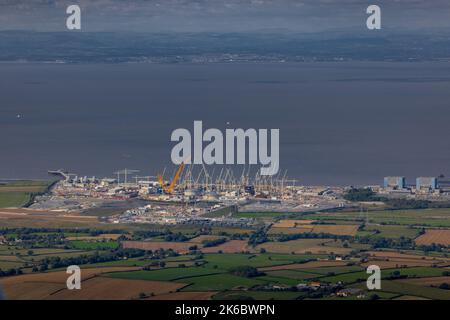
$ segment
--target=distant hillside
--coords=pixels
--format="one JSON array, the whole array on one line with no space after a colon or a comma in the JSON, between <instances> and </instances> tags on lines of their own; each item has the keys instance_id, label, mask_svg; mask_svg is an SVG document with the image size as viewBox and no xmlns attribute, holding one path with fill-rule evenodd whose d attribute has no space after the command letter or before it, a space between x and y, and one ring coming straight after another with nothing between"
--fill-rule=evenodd
<instances>
[{"instance_id":1,"label":"distant hillside","mask_svg":"<svg viewBox=\"0 0 450 320\"><path fill-rule=\"evenodd\" d=\"M96 63L148 62L163 63L177 63L181 62L196 63L247 61L253 62L264 61L364 61L450 61L450 32L433 32L418 34L403 34L390 32L336 33L301 34L289 33L169 33L164 34L56 32L2 31L0 35L0 62L10 62L15 61L28 62Z\"/></svg>"}]
</instances>

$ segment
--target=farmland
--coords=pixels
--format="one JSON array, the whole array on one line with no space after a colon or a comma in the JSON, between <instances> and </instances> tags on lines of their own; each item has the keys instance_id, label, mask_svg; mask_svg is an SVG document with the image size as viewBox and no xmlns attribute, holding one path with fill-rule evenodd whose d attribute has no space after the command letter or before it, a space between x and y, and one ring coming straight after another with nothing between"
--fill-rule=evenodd
<instances>
[{"instance_id":1,"label":"farmland","mask_svg":"<svg viewBox=\"0 0 450 320\"><path fill-rule=\"evenodd\" d=\"M273 226L269 231L270 234L287 234L310 233L321 233L333 235L344 235L353 236L357 233L358 227L357 225L323 225L301 224L294 221L296 220L282 220L282 221L273 225ZM305 220L299 220L303 222Z\"/></svg>"},{"instance_id":2,"label":"farmland","mask_svg":"<svg viewBox=\"0 0 450 320\"><path fill-rule=\"evenodd\" d=\"M417 268L388 269L382 269L382 279L384 279L396 277L400 278L407 277L416 278L423 277L442 276L443 272L440 268L431 268L419 267ZM344 273L340 275L323 277L321 280L326 282L335 283L341 282L347 284L365 280L367 277L367 273L364 271L354 272Z\"/></svg>"},{"instance_id":3,"label":"farmland","mask_svg":"<svg viewBox=\"0 0 450 320\"><path fill-rule=\"evenodd\" d=\"M97 250L114 249L119 247L119 243L116 241L96 241L76 240L72 240L71 242L70 240L70 244L74 249L85 250Z\"/></svg>"},{"instance_id":4,"label":"farmland","mask_svg":"<svg viewBox=\"0 0 450 320\"><path fill-rule=\"evenodd\" d=\"M450 300L450 291L431 287L428 287L410 284L404 282L388 280L389 281L383 281L382 286L382 290L386 292L395 293L402 296L409 296L409 298L414 300L419 299ZM362 285L357 285L360 287Z\"/></svg>"},{"instance_id":5,"label":"farmland","mask_svg":"<svg viewBox=\"0 0 450 320\"><path fill-rule=\"evenodd\" d=\"M197 277L184 279L185 283L189 283L191 284L182 290L189 291L209 291L207 290L218 291L230 290L238 287L244 288L248 288L259 284L263 284L265 282L260 280L251 278L245 278L233 275L227 274L214 274L212 275L208 275Z\"/></svg>"},{"instance_id":6,"label":"farmland","mask_svg":"<svg viewBox=\"0 0 450 320\"><path fill-rule=\"evenodd\" d=\"M308 283L313 281L333 285L339 283L352 286L364 282L367 276L363 267L358 265L358 260L339 261L329 260L328 254L284 254L268 253L205 253L198 255L186 254L154 260L144 256L122 260L92 264L81 265L83 272L83 292L75 293L62 289L60 282L67 276L62 272L34 273L12 277L3 278L0 282L5 288L11 299L172 299L186 297L216 299L234 299L246 297L257 299L294 299L307 297L309 293L287 290L300 283ZM444 268L436 267L418 267L382 270L383 281L393 282L387 289L383 286L383 291L396 293L384 297L408 295L421 298L414 290L418 286L426 286L433 290L425 293L425 297L434 297L440 290L429 285L448 279L443 276ZM232 270L240 266L251 266L262 272L259 276L248 278L233 274ZM26 257L11 255L8 250L2 250L5 259L25 260ZM419 260L432 261L437 258L400 254L400 258L411 257ZM35 254L62 254L57 249L53 252L49 249L38 250ZM405 280L389 280L395 271L399 272L398 277ZM271 286L287 289L283 291L270 291ZM384 254L392 259L397 258L393 252ZM95 248L85 247L87 253ZM380 256L384 252L376 252L379 258L386 258ZM411 281L403 285L399 281ZM423 278L423 283L414 282ZM407 288L399 293L400 288ZM318 243L308 243L314 245Z\"/></svg>"},{"instance_id":7,"label":"farmland","mask_svg":"<svg viewBox=\"0 0 450 320\"><path fill-rule=\"evenodd\" d=\"M66 288L66 283L67 275L65 271L60 272L53 272L22 275L0 279L0 283L4 289L7 299L49 299L54 294ZM82 282L88 281L90 279L100 275L105 272L110 272L128 270L133 270L133 268L97 268L93 269L86 269L82 274Z\"/></svg>"},{"instance_id":8,"label":"farmland","mask_svg":"<svg viewBox=\"0 0 450 320\"><path fill-rule=\"evenodd\" d=\"M49 181L13 181L9 182L0 184L0 208L19 207L24 205L29 202L33 194L44 192L49 186L53 182Z\"/></svg>"},{"instance_id":9,"label":"farmland","mask_svg":"<svg viewBox=\"0 0 450 320\"><path fill-rule=\"evenodd\" d=\"M434 243L437 244L445 245L450 246L450 231L449 229L443 230L431 230L431 229L424 232L426 233L420 236L415 240L416 244L421 245L430 245Z\"/></svg>"},{"instance_id":10,"label":"farmland","mask_svg":"<svg viewBox=\"0 0 450 320\"><path fill-rule=\"evenodd\" d=\"M230 240L220 245L206 248L203 248L202 252L207 253L219 252L228 253L236 253L243 252L247 250L248 250L248 245L247 241L243 240Z\"/></svg>"},{"instance_id":11,"label":"farmland","mask_svg":"<svg viewBox=\"0 0 450 320\"><path fill-rule=\"evenodd\" d=\"M394 210L372 211L367 212L367 216L369 224L394 225L406 225L430 227L450 227L450 209L436 209L407 210ZM302 215L302 219L307 219L319 221L325 221L344 224L347 222L356 221L361 218L361 212L350 212L342 211L340 212L327 212Z\"/></svg>"},{"instance_id":12,"label":"farmland","mask_svg":"<svg viewBox=\"0 0 450 320\"><path fill-rule=\"evenodd\" d=\"M30 198L28 194L23 192L1 192L1 189L0 192L0 208L14 207L21 206L25 204L29 201Z\"/></svg>"},{"instance_id":13,"label":"farmland","mask_svg":"<svg viewBox=\"0 0 450 320\"><path fill-rule=\"evenodd\" d=\"M153 241L124 241L122 244L124 248L132 248L144 250L149 250L168 249L172 249L180 253L185 253L189 252L189 248L196 245L196 243L186 242L173 242Z\"/></svg>"},{"instance_id":14,"label":"farmland","mask_svg":"<svg viewBox=\"0 0 450 320\"><path fill-rule=\"evenodd\" d=\"M444 283L450 284L450 276L445 276L441 277L440 276L436 277L428 277L410 279L400 280L396 281L398 282L403 282L411 284L419 285L424 286L438 286Z\"/></svg>"},{"instance_id":15,"label":"farmland","mask_svg":"<svg viewBox=\"0 0 450 320\"><path fill-rule=\"evenodd\" d=\"M303 227L307 226L313 222L313 220L303 220L297 219L299 220L287 219L283 219L273 224L273 227L278 228L290 228Z\"/></svg>"},{"instance_id":16,"label":"farmland","mask_svg":"<svg viewBox=\"0 0 450 320\"><path fill-rule=\"evenodd\" d=\"M347 235L352 236L356 234L358 227L357 225L315 225L311 232L316 233L323 233L335 235Z\"/></svg>"},{"instance_id":17,"label":"farmland","mask_svg":"<svg viewBox=\"0 0 450 320\"><path fill-rule=\"evenodd\" d=\"M185 278L201 276L202 275L209 275L214 272L209 269L203 268L194 267L192 268L166 268L158 270L148 271L141 270L141 271L118 273L111 274L110 277L117 278L127 279L142 280L161 280L166 281L177 280L181 280Z\"/></svg>"},{"instance_id":18,"label":"farmland","mask_svg":"<svg viewBox=\"0 0 450 320\"><path fill-rule=\"evenodd\" d=\"M366 267L377 264L382 270L382 290L375 292L380 299L450 299L448 291L439 287L449 281L450 263L449 250L444 241L447 235L450 216L448 209L381 211L369 212L362 222L359 212L324 212L301 214L284 214L266 213L259 217L256 213L242 213L265 221L267 228L251 229L228 227L222 228L216 227L206 228L190 225L173 225L162 228L157 225L115 225L101 222L98 215L11 208L0 209L0 282L10 299L235 299L369 299L373 294L364 286L367 278ZM83 292L65 291L66 267L73 264L81 266ZM337 294L341 289L358 288L362 293L343 298Z\"/></svg>"},{"instance_id":19,"label":"farmland","mask_svg":"<svg viewBox=\"0 0 450 320\"><path fill-rule=\"evenodd\" d=\"M367 235L374 237L383 238L397 238L404 237L413 238L417 237L420 231L420 228L415 228L407 226L401 225L369 225L365 226L364 230L359 232L360 235L364 235L363 232Z\"/></svg>"},{"instance_id":20,"label":"farmland","mask_svg":"<svg viewBox=\"0 0 450 320\"><path fill-rule=\"evenodd\" d=\"M283 242L270 242L259 245L256 248L260 250L263 249L268 252L279 253L293 253L300 254L304 253L323 254L344 254L349 253L352 249L342 247L340 241L335 241L332 239L302 239L300 240L295 240Z\"/></svg>"},{"instance_id":21,"label":"farmland","mask_svg":"<svg viewBox=\"0 0 450 320\"><path fill-rule=\"evenodd\" d=\"M305 270L317 269L316 273L320 273L319 270L326 270L328 267L345 266L346 264L345 262L339 261L325 260L321 260L323 261L311 261L300 263L296 263L280 265L273 266L260 268L261 271L265 272L269 271L282 270L292 270L307 269ZM322 269L322 268L326 268L326 269Z\"/></svg>"},{"instance_id":22,"label":"farmland","mask_svg":"<svg viewBox=\"0 0 450 320\"><path fill-rule=\"evenodd\" d=\"M174 292L185 285L172 282L154 281L142 281L118 279L113 279L101 277L96 277L83 282L83 290L69 290L65 289L51 295L48 299L55 300L96 300L100 299L105 300L123 300L136 299Z\"/></svg>"}]
</instances>

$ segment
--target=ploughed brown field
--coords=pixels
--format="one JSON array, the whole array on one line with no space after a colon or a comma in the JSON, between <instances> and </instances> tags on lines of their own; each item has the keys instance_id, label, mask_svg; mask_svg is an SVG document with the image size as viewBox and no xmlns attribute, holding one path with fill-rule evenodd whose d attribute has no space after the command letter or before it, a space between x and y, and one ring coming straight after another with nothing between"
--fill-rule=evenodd
<instances>
[{"instance_id":1,"label":"ploughed brown field","mask_svg":"<svg viewBox=\"0 0 450 320\"><path fill-rule=\"evenodd\" d=\"M358 229L358 225L315 225L312 231L314 233L324 233L336 235L347 235L351 236L356 235Z\"/></svg>"},{"instance_id":2,"label":"ploughed brown field","mask_svg":"<svg viewBox=\"0 0 450 320\"><path fill-rule=\"evenodd\" d=\"M290 228L288 227L271 227L268 232L268 234L292 234L307 233L312 232L313 228L313 226L304 225L300 227L299 226Z\"/></svg>"},{"instance_id":3,"label":"ploughed brown field","mask_svg":"<svg viewBox=\"0 0 450 320\"><path fill-rule=\"evenodd\" d=\"M216 240L224 237L212 235L201 235L191 239L190 240L189 242L200 244L202 244L203 241L207 241Z\"/></svg>"},{"instance_id":4,"label":"ploughed brown field","mask_svg":"<svg viewBox=\"0 0 450 320\"><path fill-rule=\"evenodd\" d=\"M423 260L405 259L397 259L393 258L395 259L383 260L374 259L361 264L362 266L367 267L370 265L376 265L383 269L397 268L410 267L430 267L435 265L440 267L448 265L448 262L442 261Z\"/></svg>"},{"instance_id":5,"label":"ploughed brown field","mask_svg":"<svg viewBox=\"0 0 450 320\"><path fill-rule=\"evenodd\" d=\"M328 254L332 253L337 254L345 254L349 253L353 249L340 247L333 239L299 239L283 242L269 242L260 244L256 248L256 252L263 248L268 252L273 253L291 253L293 252L297 254L309 253L318 254Z\"/></svg>"},{"instance_id":6,"label":"ploughed brown field","mask_svg":"<svg viewBox=\"0 0 450 320\"><path fill-rule=\"evenodd\" d=\"M0 226L7 228L15 228L28 227L31 225L35 228L63 228L86 227L97 227L102 226L96 216L89 216L74 212L66 212L42 210L35 210L23 208L13 209L0 208Z\"/></svg>"},{"instance_id":7,"label":"ploughed brown field","mask_svg":"<svg viewBox=\"0 0 450 320\"><path fill-rule=\"evenodd\" d=\"M450 230L447 229L443 230L434 230L428 229L430 230L426 230L425 234L422 235L418 237L415 241L417 245L430 245L434 243L443 245L450 246Z\"/></svg>"},{"instance_id":8,"label":"ploughed brown field","mask_svg":"<svg viewBox=\"0 0 450 320\"><path fill-rule=\"evenodd\" d=\"M450 257L444 257L428 256L412 254L403 253L391 251L368 251L367 254L371 257L395 258L400 259L408 259L419 260L446 261L450 261Z\"/></svg>"},{"instance_id":9,"label":"ploughed brown field","mask_svg":"<svg viewBox=\"0 0 450 320\"><path fill-rule=\"evenodd\" d=\"M445 283L450 284L450 276L447 276L443 277L429 277L421 278L405 279L397 280L397 282L404 282L410 284L426 286L438 286L443 283Z\"/></svg>"},{"instance_id":10,"label":"ploughed brown field","mask_svg":"<svg viewBox=\"0 0 450 320\"><path fill-rule=\"evenodd\" d=\"M47 297L47 299L56 300L120 300L139 299L139 295L142 293L149 296L154 295L171 293L187 285L186 284L163 281L134 280L110 278L108 277L95 277L82 282L82 286L81 290L73 290L63 289Z\"/></svg>"},{"instance_id":11,"label":"ploughed brown field","mask_svg":"<svg viewBox=\"0 0 450 320\"><path fill-rule=\"evenodd\" d=\"M206 247L200 250L204 253L215 253L220 251L223 253L239 253L248 250L248 242L245 240L231 240L217 246L211 247Z\"/></svg>"},{"instance_id":12,"label":"ploughed brown field","mask_svg":"<svg viewBox=\"0 0 450 320\"><path fill-rule=\"evenodd\" d=\"M52 295L60 291L66 289L66 281L69 275L64 271L59 271L57 272L49 272L16 276L0 279L0 283L2 286L7 299L13 300L48 299ZM104 268L98 268L82 269L81 275L82 283L82 287L85 282L101 274L109 272L119 272L139 270L141 268L135 267L106 267Z\"/></svg>"},{"instance_id":13,"label":"ploughed brown field","mask_svg":"<svg viewBox=\"0 0 450 320\"><path fill-rule=\"evenodd\" d=\"M422 267L433 266L444 267L450 265L450 258L443 257L429 256L409 254L405 254L396 252L382 251L381 252L375 251L368 252L369 256L369 261L362 264L362 266L366 267L373 264L377 265L381 268L387 268L410 267Z\"/></svg>"},{"instance_id":14,"label":"ploughed brown field","mask_svg":"<svg viewBox=\"0 0 450 320\"><path fill-rule=\"evenodd\" d=\"M157 241L121 241L122 245L124 249L130 249L130 248L146 250L153 250L151 251L162 249L166 250L171 249L179 253L184 254L189 252L189 248L193 246L198 245L198 243L190 242L179 242Z\"/></svg>"},{"instance_id":15,"label":"ploughed brown field","mask_svg":"<svg viewBox=\"0 0 450 320\"><path fill-rule=\"evenodd\" d=\"M189 248L195 246L201 246L201 241L172 242L162 241L122 241L123 248L132 248L146 250L171 249L179 253L184 254L189 252ZM244 251L248 250L247 241L245 240L231 240L217 246L201 248L201 251L205 253L215 253L221 251L224 253L240 253Z\"/></svg>"},{"instance_id":16,"label":"ploughed brown field","mask_svg":"<svg viewBox=\"0 0 450 320\"><path fill-rule=\"evenodd\" d=\"M285 234L308 233L323 233L335 235L345 235L352 236L356 235L358 229L358 225L320 225L304 224L300 224L294 221L298 220L282 220L271 227L268 234Z\"/></svg>"},{"instance_id":17,"label":"ploughed brown field","mask_svg":"<svg viewBox=\"0 0 450 320\"><path fill-rule=\"evenodd\" d=\"M278 228L294 228L300 226L311 224L314 221L312 220L291 220L287 219L285 220L281 220L273 225L273 227Z\"/></svg>"}]
</instances>

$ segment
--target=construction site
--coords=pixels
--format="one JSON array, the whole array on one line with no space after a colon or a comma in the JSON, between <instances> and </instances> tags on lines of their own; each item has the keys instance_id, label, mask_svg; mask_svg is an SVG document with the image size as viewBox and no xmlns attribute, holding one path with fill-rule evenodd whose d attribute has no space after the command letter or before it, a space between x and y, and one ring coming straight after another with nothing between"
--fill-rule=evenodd
<instances>
[{"instance_id":1,"label":"construction site","mask_svg":"<svg viewBox=\"0 0 450 320\"><path fill-rule=\"evenodd\" d=\"M166 169L154 176L141 176L139 170L125 169L114 172L114 177L99 178L95 177L82 177L64 170L49 171L49 174L59 176L61 180L53 186L49 194L37 197L30 208L37 209L85 212L96 209L114 208L119 214L107 218L108 222L119 223L150 223L171 224L184 223L223 224L237 226L252 225L251 219L236 219L232 217L232 212L306 212L342 207L346 204L342 197L344 189L340 187L316 187L299 185L297 180L289 179L286 172L273 176L261 176L258 170L252 170L251 166L243 166L239 174L227 167L208 171L205 165L190 165L182 163L174 169L172 174L168 174Z\"/></svg>"}]
</instances>

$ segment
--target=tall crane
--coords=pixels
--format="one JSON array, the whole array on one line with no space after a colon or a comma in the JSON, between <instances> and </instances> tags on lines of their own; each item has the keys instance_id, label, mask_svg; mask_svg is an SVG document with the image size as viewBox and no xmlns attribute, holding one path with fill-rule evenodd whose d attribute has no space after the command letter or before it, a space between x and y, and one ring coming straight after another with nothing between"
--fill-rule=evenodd
<instances>
[{"instance_id":1,"label":"tall crane","mask_svg":"<svg viewBox=\"0 0 450 320\"><path fill-rule=\"evenodd\" d=\"M131 174L141 172L138 170L129 169L125 168L124 170L120 170L113 173L118 175L117 176L118 185L120 185L120 175L124 175L124 180L125 186L128 182L128 175Z\"/></svg>"},{"instance_id":2,"label":"tall crane","mask_svg":"<svg viewBox=\"0 0 450 320\"><path fill-rule=\"evenodd\" d=\"M183 170L185 165L184 162L182 162L175 174L169 186L166 185L164 181L163 175L158 175L158 180L162 187L165 193L170 194L173 192L177 182Z\"/></svg>"}]
</instances>

